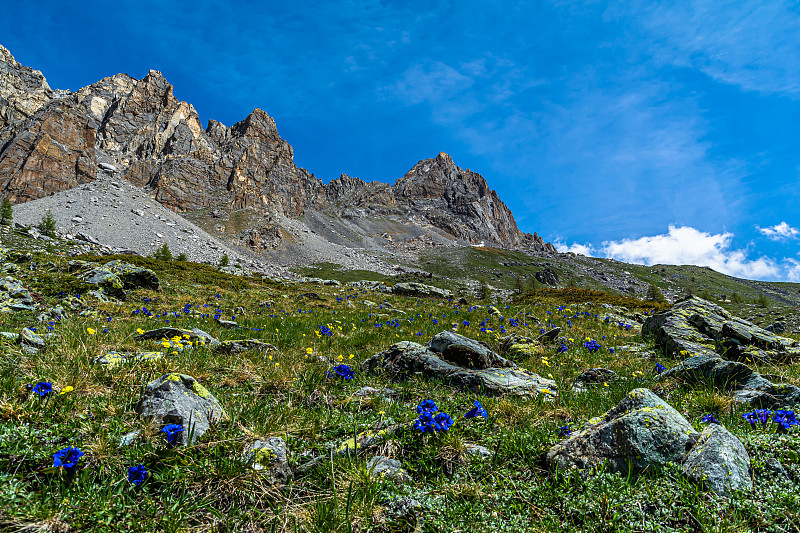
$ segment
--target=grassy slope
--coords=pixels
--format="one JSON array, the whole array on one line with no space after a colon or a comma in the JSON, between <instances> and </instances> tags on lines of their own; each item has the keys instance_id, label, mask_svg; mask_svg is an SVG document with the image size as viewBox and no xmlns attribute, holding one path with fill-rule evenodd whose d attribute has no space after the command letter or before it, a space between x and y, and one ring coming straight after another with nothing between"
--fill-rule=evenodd
<instances>
[{"instance_id":1,"label":"grassy slope","mask_svg":"<svg viewBox=\"0 0 800 533\"><path fill-rule=\"evenodd\" d=\"M691 389L655 381L653 354L637 333L603 322L602 307L573 303L558 311L568 293L540 292L500 310L521 322L518 327L488 315L486 310L439 300L421 300L333 287L280 285L257 279L231 278L200 265L139 261L155 268L164 283L163 291L134 291L125 303L88 302L100 314L95 319L72 316L56 324L47 351L33 356L6 342L0 362L0 525L11 530L34 524L75 530L176 531L384 531L389 500L411 496L424 505L427 531L744 531L783 531L798 528L798 485L778 478L766 466L767 459L776 458L797 478L800 473L797 432L784 436L748 427L726 395L708 388ZM605 473L588 478L555 476L543 469L541 455L558 440L559 426L576 427L616 404L631 388L652 387L700 428L700 417L711 411L745 443L753 459L756 491L726 501L716 499L684 481L674 466L630 480ZM500 328L523 334L538 335L538 320L549 318L571 339L568 353L558 354L553 346L519 364L557 381L561 393L557 402L483 397L419 378L393 383L358 372L351 382L325 378L330 366L316 361L316 354L355 365L399 340L423 341L454 324L460 333L497 345ZM458 422L448 433L429 436L411 433L383 445L380 451L401 461L414 480L406 485L369 477L362 458L340 458L283 486L272 486L238 460L245 446L257 438L280 436L286 440L294 466L307 459L301 454L328 455L327 443L344 440L357 431L415 419L415 405L429 397ZM142 384L168 372L190 373L213 392L232 419L214 428L196 446L168 450L156 428L143 424L132 411ZM255 337L276 345L281 354L247 353L216 357L204 346L171 353L163 360L108 369L92 364L92 358L112 349L123 351L157 349L159 344L134 342L135 330L161 326L199 327L222 339ZM44 306L52 305L61 288L73 281L63 257L36 255L33 269L24 261L18 276ZM571 380L581 371L598 365L616 370L624 379L580 396L570 393ZM54 452L71 444L86 452L74 480L49 471ZM43 402L27 393L24 385L42 380L75 390ZM219 309L225 319L234 314L244 330L221 329L213 320L180 312L188 304L203 313ZM34 313L0 314L0 329L11 332L36 323ZM395 389L395 402L355 397L353 393L365 385ZM125 482L126 468L144 463L152 475L139 489ZM464 451L465 442L486 446L496 454L489 462L470 461ZM799 385L797 365L758 368ZM476 398L488 409L488 421L461 419ZM143 435L132 447L118 448L120 435L137 428ZM586 337L598 339L604 349L592 354L581 345ZM398 310L365 307L364 299L390 303ZM330 339L316 335L319 325L329 325L335 334ZM131 312L145 305L160 316L149 318ZM301 294L315 292L324 299L307 301ZM623 350L625 346L641 346L644 351Z\"/></svg>"}]
</instances>

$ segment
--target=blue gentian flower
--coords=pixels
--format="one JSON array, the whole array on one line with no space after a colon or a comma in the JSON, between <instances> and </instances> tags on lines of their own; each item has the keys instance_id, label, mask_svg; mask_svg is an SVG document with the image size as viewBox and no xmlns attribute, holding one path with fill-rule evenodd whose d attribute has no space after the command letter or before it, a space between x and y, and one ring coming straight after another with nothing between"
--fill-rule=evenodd
<instances>
[{"instance_id":1,"label":"blue gentian flower","mask_svg":"<svg viewBox=\"0 0 800 533\"><path fill-rule=\"evenodd\" d=\"M78 448L71 446L60 450L53 454L53 458L54 462L53 467L62 467L68 470L76 468L79 459L85 454Z\"/></svg>"},{"instance_id":2,"label":"blue gentian flower","mask_svg":"<svg viewBox=\"0 0 800 533\"><path fill-rule=\"evenodd\" d=\"M602 346L595 340L589 340L591 341L584 342L583 345L585 347L591 352L595 352L599 350Z\"/></svg>"},{"instance_id":3,"label":"blue gentian flower","mask_svg":"<svg viewBox=\"0 0 800 533\"><path fill-rule=\"evenodd\" d=\"M568 351L568 347L562 342L558 349L556 350L558 354L559 353L564 353Z\"/></svg>"},{"instance_id":4,"label":"blue gentian flower","mask_svg":"<svg viewBox=\"0 0 800 533\"><path fill-rule=\"evenodd\" d=\"M776 410L773 419L773 421L781 426L783 430L787 430L793 425L800 425L793 410Z\"/></svg>"},{"instance_id":5,"label":"blue gentian flower","mask_svg":"<svg viewBox=\"0 0 800 533\"><path fill-rule=\"evenodd\" d=\"M474 403L474 408L467 412L463 417L468 419L476 417L481 416L488 419L488 413L477 400Z\"/></svg>"},{"instance_id":6,"label":"blue gentian flower","mask_svg":"<svg viewBox=\"0 0 800 533\"><path fill-rule=\"evenodd\" d=\"M443 412L440 412L434 416L433 422L435 431L448 431L450 427L455 423L450 416Z\"/></svg>"},{"instance_id":7,"label":"blue gentian flower","mask_svg":"<svg viewBox=\"0 0 800 533\"><path fill-rule=\"evenodd\" d=\"M713 413L709 414L707 414L703 416L702 421L703 423L707 423L720 424L720 422L718 421Z\"/></svg>"},{"instance_id":8,"label":"blue gentian flower","mask_svg":"<svg viewBox=\"0 0 800 533\"><path fill-rule=\"evenodd\" d=\"M146 478L149 474L144 465L139 465L137 466L129 467L128 470L127 478L129 482L135 485L139 485L143 483Z\"/></svg>"},{"instance_id":9,"label":"blue gentian flower","mask_svg":"<svg viewBox=\"0 0 800 533\"><path fill-rule=\"evenodd\" d=\"M349 366L345 364L341 364L333 367L333 373L327 373L333 376L337 376L342 378L346 380L350 380L354 378L354 373L353 369Z\"/></svg>"},{"instance_id":10,"label":"blue gentian flower","mask_svg":"<svg viewBox=\"0 0 800 533\"><path fill-rule=\"evenodd\" d=\"M51 382L38 382L34 387L33 385L32 391L38 395L43 398L53 392L53 388Z\"/></svg>"},{"instance_id":11,"label":"blue gentian flower","mask_svg":"<svg viewBox=\"0 0 800 533\"><path fill-rule=\"evenodd\" d=\"M181 424L168 424L160 430L167 435L167 441L170 446L175 446L178 442L178 434L183 432L183 428Z\"/></svg>"},{"instance_id":12,"label":"blue gentian flower","mask_svg":"<svg viewBox=\"0 0 800 533\"><path fill-rule=\"evenodd\" d=\"M428 413L432 413L438 411L438 409L434 401L430 399L426 399L417 406L416 410L418 414Z\"/></svg>"},{"instance_id":13,"label":"blue gentian flower","mask_svg":"<svg viewBox=\"0 0 800 533\"><path fill-rule=\"evenodd\" d=\"M559 436L564 437L568 437L571 433L571 431L568 425L563 426L559 427Z\"/></svg>"},{"instance_id":14,"label":"blue gentian flower","mask_svg":"<svg viewBox=\"0 0 800 533\"><path fill-rule=\"evenodd\" d=\"M663 373L666 369L666 367L665 367L659 363L656 363L655 368L656 372L659 374Z\"/></svg>"}]
</instances>

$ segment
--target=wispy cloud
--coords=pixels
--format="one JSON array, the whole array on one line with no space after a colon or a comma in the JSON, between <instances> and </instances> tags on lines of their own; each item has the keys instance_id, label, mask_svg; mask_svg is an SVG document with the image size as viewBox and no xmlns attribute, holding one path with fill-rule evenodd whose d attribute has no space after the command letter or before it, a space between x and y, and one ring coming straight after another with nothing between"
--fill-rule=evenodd
<instances>
[{"instance_id":1,"label":"wispy cloud","mask_svg":"<svg viewBox=\"0 0 800 533\"><path fill-rule=\"evenodd\" d=\"M774 241L794 239L800 238L800 229L791 226L784 221L779 224L763 228L756 226L756 229L762 234Z\"/></svg>"},{"instance_id":2,"label":"wispy cloud","mask_svg":"<svg viewBox=\"0 0 800 533\"><path fill-rule=\"evenodd\" d=\"M655 58L664 63L696 69L718 81L738 86L751 92L800 94L800 43L797 39L800 29L800 18L796 4L778 1L740 0L721 2L706 0L695 0L681 3L659 3L640 1L616 5L612 12L618 14L623 11L640 20L643 28L650 34L649 46Z\"/></svg>"}]
</instances>

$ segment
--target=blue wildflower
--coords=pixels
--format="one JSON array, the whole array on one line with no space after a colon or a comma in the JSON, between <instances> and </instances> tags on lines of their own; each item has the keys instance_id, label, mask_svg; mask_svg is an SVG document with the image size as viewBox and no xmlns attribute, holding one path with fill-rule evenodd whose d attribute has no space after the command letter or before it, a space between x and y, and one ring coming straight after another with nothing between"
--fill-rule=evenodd
<instances>
[{"instance_id":1,"label":"blue wildflower","mask_svg":"<svg viewBox=\"0 0 800 533\"><path fill-rule=\"evenodd\" d=\"M416 409L417 413L421 414L426 412L431 413L438 411L438 408L433 400L429 399L426 399L419 404Z\"/></svg>"},{"instance_id":2,"label":"blue wildflower","mask_svg":"<svg viewBox=\"0 0 800 533\"><path fill-rule=\"evenodd\" d=\"M77 466L79 459L85 454L78 448L70 446L69 447L62 449L53 454L53 458L54 462L53 467L62 467L68 470L73 469Z\"/></svg>"},{"instance_id":3,"label":"blue wildflower","mask_svg":"<svg viewBox=\"0 0 800 533\"><path fill-rule=\"evenodd\" d=\"M345 364L341 364L334 367L332 372L325 373L330 377L337 376L342 378L346 380L350 380L354 378L354 373L353 369L349 366Z\"/></svg>"},{"instance_id":4,"label":"blue wildflower","mask_svg":"<svg viewBox=\"0 0 800 533\"><path fill-rule=\"evenodd\" d=\"M556 350L558 354L559 353L564 353L568 351L568 347L562 342L558 349Z\"/></svg>"},{"instance_id":5,"label":"blue wildflower","mask_svg":"<svg viewBox=\"0 0 800 533\"><path fill-rule=\"evenodd\" d=\"M178 434L183 432L183 428L181 424L168 424L161 429L161 432L165 433L167 437L168 444L171 446L175 446L178 442Z\"/></svg>"},{"instance_id":6,"label":"blue wildflower","mask_svg":"<svg viewBox=\"0 0 800 533\"><path fill-rule=\"evenodd\" d=\"M659 363L656 363L655 367L656 373L660 374L663 373L666 369L664 366Z\"/></svg>"},{"instance_id":7,"label":"blue wildflower","mask_svg":"<svg viewBox=\"0 0 800 533\"><path fill-rule=\"evenodd\" d=\"M38 382L34 387L33 385L32 391L38 395L43 398L53 392L53 388L51 382Z\"/></svg>"},{"instance_id":8,"label":"blue wildflower","mask_svg":"<svg viewBox=\"0 0 800 533\"><path fill-rule=\"evenodd\" d=\"M450 416L443 412L440 412L434 416L433 421L435 431L448 431L454 422Z\"/></svg>"},{"instance_id":9,"label":"blue wildflower","mask_svg":"<svg viewBox=\"0 0 800 533\"><path fill-rule=\"evenodd\" d=\"M773 418L773 422L779 424L783 430L787 430L793 425L800 425L793 410L776 410Z\"/></svg>"},{"instance_id":10,"label":"blue wildflower","mask_svg":"<svg viewBox=\"0 0 800 533\"><path fill-rule=\"evenodd\" d=\"M567 425L557 428L559 429L559 433L558 433L560 437L568 437L571 433L571 431L568 425Z\"/></svg>"},{"instance_id":11,"label":"blue wildflower","mask_svg":"<svg viewBox=\"0 0 800 533\"><path fill-rule=\"evenodd\" d=\"M474 408L467 412L464 416L464 418L472 418L476 417L481 416L488 419L488 413L477 400L474 403Z\"/></svg>"},{"instance_id":12,"label":"blue wildflower","mask_svg":"<svg viewBox=\"0 0 800 533\"><path fill-rule=\"evenodd\" d=\"M602 346L595 340L589 340L591 341L584 342L583 345L585 347L591 352L595 352L599 350Z\"/></svg>"},{"instance_id":13,"label":"blue wildflower","mask_svg":"<svg viewBox=\"0 0 800 533\"><path fill-rule=\"evenodd\" d=\"M143 483L146 478L149 474L144 465L139 465L137 466L129 467L128 470L127 478L129 482L135 485L139 485Z\"/></svg>"},{"instance_id":14,"label":"blue wildflower","mask_svg":"<svg viewBox=\"0 0 800 533\"><path fill-rule=\"evenodd\" d=\"M715 416L712 412L711 414L707 414L703 416L702 421L703 423L707 423L712 424L710 423L716 424L720 424L719 420L717 420Z\"/></svg>"}]
</instances>

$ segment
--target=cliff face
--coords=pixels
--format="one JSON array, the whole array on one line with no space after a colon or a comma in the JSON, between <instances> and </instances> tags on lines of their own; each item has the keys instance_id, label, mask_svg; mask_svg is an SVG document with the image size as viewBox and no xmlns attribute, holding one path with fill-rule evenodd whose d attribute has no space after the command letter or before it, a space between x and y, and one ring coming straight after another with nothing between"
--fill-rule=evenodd
<instances>
[{"instance_id":1,"label":"cliff face","mask_svg":"<svg viewBox=\"0 0 800 533\"><path fill-rule=\"evenodd\" d=\"M510 211L479 174L458 168L447 154L421 161L393 185L376 182L369 183L344 175L326 185L293 162L293 149L278 133L274 120L259 108L231 128L212 120L204 130L194 107L173 97L173 88L158 71L150 71L141 81L120 73L73 92L51 90L41 72L21 65L0 45L0 74L5 81L0 87L0 191L15 204L35 199L94 180L98 169L114 171L136 185L151 189L157 201L178 212L210 207L231 209L252 208L259 212L298 217L309 211L326 211L342 217L397 215L425 224L429 224L467 242L556 250L536 236L520 232Z\"/></svg>"}]
</instances>

